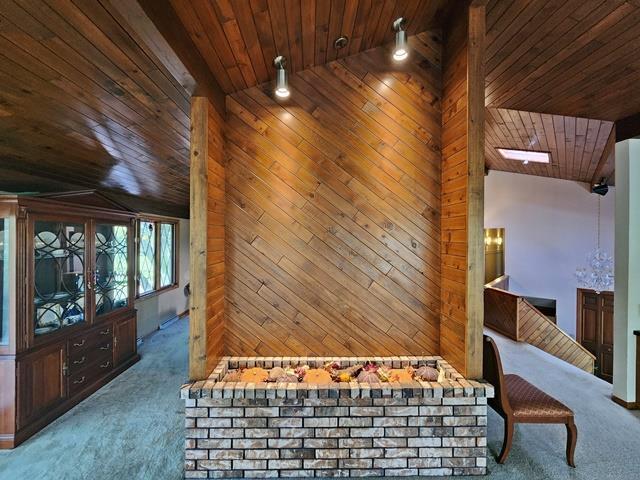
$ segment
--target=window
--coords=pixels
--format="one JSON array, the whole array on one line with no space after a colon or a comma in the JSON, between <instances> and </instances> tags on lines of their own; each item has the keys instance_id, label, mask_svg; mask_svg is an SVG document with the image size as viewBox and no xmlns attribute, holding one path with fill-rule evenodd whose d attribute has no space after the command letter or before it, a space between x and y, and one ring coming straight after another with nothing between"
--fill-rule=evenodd
<instances>
[{"instance_id":1,"label":"window","mask_svg":"<svg viewBox=\"0 0 640 480\"><path fill-rule=\"evenodd\" d=\"M157 220L140 220L138 224L138 270L137 281L138 296L142 296L177 285L176 262L176 236L177 226L176 222Z\"/></svg>"}]
</instances>

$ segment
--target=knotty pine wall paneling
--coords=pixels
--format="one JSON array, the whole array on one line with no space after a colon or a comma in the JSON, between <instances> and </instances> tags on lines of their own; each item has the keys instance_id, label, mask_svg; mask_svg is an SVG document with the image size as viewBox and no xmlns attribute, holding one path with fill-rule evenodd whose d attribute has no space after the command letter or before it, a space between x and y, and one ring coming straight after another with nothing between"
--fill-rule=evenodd
<instances>
[{"instance_id":1,"label":"knotty pine wall paneling","mask_svg":"<svg viewBox=\"0 0 640 480\"><path fill-rule=\"evenodd\" d=\"M484 124L484 6L471 2L468 10L452 16L452 24L446 29L443 50L442 151L442 196L441 295L440 354L468 378L479 378L482 374L483 281L484 273L483 228Z\"/></svg>"},{"instance_id":2,"label":"knotty pine wall paneling","mask_svg":"<svg viewBox=\"0 0 640 480\"><path fill-rule=\"evenodd\" d=\"M193 97L191 101L190 198L190 273L191 295L190 316L189 375L192 380L205 378L215 365L223 352L224 344L224 292L225 176L222 131L224 120L206 97Z\"/></svg>"},{"instance_id":3,"label":"knotty pine wall paneling","mask_svg":"<svg viewBox=\"0 0 640 480\"><path fill-rule=\"evenodd\" d=\"M394 64L388 48L379 48L290 75L291 97L285 101L275 101L270 84L245 89L227 97L226 145L226 317L224 341L228 355L347 355L436 354L440 352L441 264L440 254L441 166L441 93L440 36L428 31L411 39L412 57L405 64Z\"/></svg>"}]
</instances>

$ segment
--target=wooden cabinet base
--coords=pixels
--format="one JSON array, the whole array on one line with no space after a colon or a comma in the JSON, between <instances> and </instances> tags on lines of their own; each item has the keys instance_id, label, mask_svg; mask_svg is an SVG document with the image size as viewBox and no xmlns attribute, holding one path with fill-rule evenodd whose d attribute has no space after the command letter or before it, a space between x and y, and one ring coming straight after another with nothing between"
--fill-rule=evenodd
<instances>
[{"instance_id":1,"label":"wooden cabinet base","mask_svg":"<svg viewBox=\"0 0 640 480\"><path fill-rule=\"evenodd\" d=\"M4 434L0 434L0 449L10 449L16 447L53 421L108 383L126 370L140 359L140 355L136 354L127 360L96 381L88 385L83 389L78 391L71 397L56 406L40 416L35 420L21 428L14 435Z\"/></svg>"}]
</instances>

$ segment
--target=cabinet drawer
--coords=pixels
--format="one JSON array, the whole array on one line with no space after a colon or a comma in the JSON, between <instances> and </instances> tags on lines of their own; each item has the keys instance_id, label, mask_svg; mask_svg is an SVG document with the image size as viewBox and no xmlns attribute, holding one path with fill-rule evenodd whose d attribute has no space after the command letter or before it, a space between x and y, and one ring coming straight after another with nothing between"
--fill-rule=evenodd
<instances>
[{"instance_id":1,"label":"cabinet drawer","mask_svg":"<svg viewBox=\"0 0 640 480\"><path fill-rule=\"evenodd\" d=\"M87 365L83 368L70 375L69 380L69 393L72 395L98 380L113 369L113 365L112 350L94 358L93 362Z\"/></svg>"},{"instance_id":2,"label":"cabinet drawer","mask_svg":"<svg viewBox=\"0 0 640 480\"><path fill-rule=\"evenodd\" d=\"M98 344L101 344L107 340L112 343L113 337L113 329L111 324L108 324L101 327L95 328L87 332L85 332L70 339L68 349L71 356L75 355L76 353L81 352L94 347Z\"/></svg>"},{"instance_id":3,"label":"cabinet drawer","mask_svg":"<svg viewBox=\"0 0 640 480\"><path fill-rule=\"evenodd\" d=\"M83 370L97 362L106 358L112 360L113 354L113 345L111 339L103 340L102 342L73 353L69 357L69 362L68 366L70 375L73 375Z\"/></svg>"}]
</instances>

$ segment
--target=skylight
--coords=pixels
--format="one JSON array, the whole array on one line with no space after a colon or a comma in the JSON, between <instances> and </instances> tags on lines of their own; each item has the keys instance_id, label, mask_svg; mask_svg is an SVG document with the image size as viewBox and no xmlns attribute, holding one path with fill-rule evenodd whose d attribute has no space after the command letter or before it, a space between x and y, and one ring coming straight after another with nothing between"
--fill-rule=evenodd
<instances>
[{"instance_id":1,"label":"skylight","mask_svg":"<svg viewBox=\"0 0 640 480\"><path fill-rule=\"evenodd\" d=\"M523 162L525 165L531 162L546 163L550 163L551 158L549 152L544 152L524 150L511 149L501 148L496 148L502 157L508 160L514 160Z\"/></svg>"}]
</instances>

